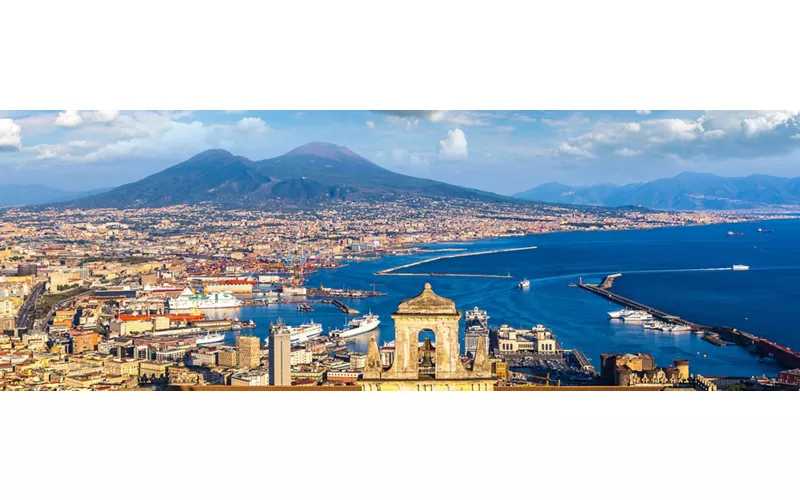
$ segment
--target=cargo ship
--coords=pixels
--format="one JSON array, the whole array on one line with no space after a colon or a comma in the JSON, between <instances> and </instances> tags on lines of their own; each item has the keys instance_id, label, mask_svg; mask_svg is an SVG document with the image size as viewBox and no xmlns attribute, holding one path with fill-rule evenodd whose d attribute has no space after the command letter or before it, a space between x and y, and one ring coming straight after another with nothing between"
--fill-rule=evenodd
<instances>
[{"instance_id":1,"label":"cargo ship","mask_svg":"<svg viewBox=\"0 0 800 500\"><path fill-rule=\"evenodd\" d=\"M345 338L354 336L369 332L377 328L380 323L379 317L370 313L362 317L353 319L345 325L345 328L333 330L329 331L328 336L336 338Z\"/></svg>"},{"instance_id":2,"label":"cargo ship","mask_svg":"<svg viewBox=\"0 0 800 500\"><path fill-rule=\"evenodd\" d=\"M194 294L190 288L186 288L177 298L169 299L168 306L170 310L195 309L205 309L232 308L241 306L242 301L233 296L230 292L221 292L205 295Z\"/></svg>"},{"instance_id":3,"label":"cargo ship","mask_svg":"<svg viewBox=\"0 0 800 500\"><path fill-rule=\"evenodd\" d=\"M287 327L291 334L291 343L299 343L306 342L317 337L322 333L323 329L321 324L316 323L312 320L308 323L304 323L296 327L288 326Z\"/></svg>"}]
</instances>

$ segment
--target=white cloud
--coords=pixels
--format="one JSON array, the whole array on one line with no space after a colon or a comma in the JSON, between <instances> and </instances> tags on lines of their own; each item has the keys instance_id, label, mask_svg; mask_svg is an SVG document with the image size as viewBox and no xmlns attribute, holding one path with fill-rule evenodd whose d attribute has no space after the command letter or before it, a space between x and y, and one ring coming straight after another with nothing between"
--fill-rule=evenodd
<instances>
[{"instance_id":1,"label":"white cloud","mask_svg":"<svg viewBox=\"0 0 800 500\"><path fill-rule=\"evenodd\" d=\"M375 122L371 121L372 120L367 120L366 123L366 127L369 129L374 129L376 125Z\"/></svg>"},{"instance_id":2,"label":"white cloud","mask_svg":"<svg viewBox=\"0 0 800 500\"><path fill-rule=\"evenodd\" d=\"M652 112L649 110L636 110L636 114L643 115L648 115Z\"/></svg>"},{"instance_id":3,"label":"white cloud","mask_svg":"<svg viewBox=\"0 0 800 500\"><path fill-rule=\"evenodd\" d=\"M514 113L508 118L513 121L532 123L532 122L536 122L536 118L526 115L518 113Z\"/></svg>"},{"instance_id":4,"label":"white cloud","mask_svg":"<svg viewBox=\"0 0 800 500\"><path fill-rule=\"evenodd\" d=\"M119 111L115 110L99 110L97 111L89 111L81 113L81 117L84 121L92 123L110 123L116 120L119 115Z\"/></svg>"},{"instance_id":5,"label":"white cloud","mask_svg":"<svg viewBox=\"0 0 800 500\"><path fill-rule=\"evenodd\" d=\"M416 166L417 167L425 167L429 166L430 162L429 160L416 153L412 153L404 149L395 149L391 151L392 158L396 164Z\"/></svg>"},{"instance_id":6,"label":"white cloud","mask_svg":"<svg viewBox=\"0 0 800 500\"><path fill-rule=\"evenodd\" d=\"M2 118L0 121L0 150L9 149L19 149L21 146L21 141L22 129L19 125L15 123L13 119L7 118Z\"/></svg>"},{"instance_id":7,"label":"white cloud","mask_svg":"<svg viewBox=\"0 0 800 500\"><path fill-rule=\"evenodd\" d=\"M571 145L567 143L562 143L558 148L558 154L564 155L576 158L594 158L595 155L583 148Z\"/></svg>"},{"instance_id":8,"label":"white cloud","mask_svg":"<svg viewBox=\"0 0 800 500\"><path fill-rule=\"evenodd\" d=\"M629 157L637 156L638 155L642 154L642 151L625 148L621 148L623 149L618 149L614 151L614 154L618 156Z\"/></svg>"},{"instance_id":9,"label":"white cloud","mask_svg":"<svg viewBox=\"0 0 800 500\"><path fill-rule=\"evenodd\" d=\"M260 118L254 117L245 117L240 120L236 125L237 130L248 133L264 133L270 130L269 126Z\"/></svg>"},{"instance_id":10,"label":"white cloud","mask_svg":"<svg viewBox=\"0 0 800 500\"><path fill-rule=\"evenodd\" d=\"M56 126L69 128L78 126L83 121L81 116L79 115L77 111L65 111L59 113L54 123Z\"/></svg>"},{"instance_id":11,"label":"white cloud","mask_svg":"<svg viewBox=\"0 0 800 500\"><path fill-rule=\"evenodd\" d=\"M433 123L448 122L458 126L488 126L493 125L489 118L502 118L503 115L487 112L463 111L382 111L386 116L387 121L391 123L400 123L409 122L414 125L406 129L417 128L420 119L426 120Z\"/></svg>"},{"instance_id":12,"label":"white cloud","mask_svg":"<svg viewBox=\"0 0 800 500\"><path fill-rule=\"evenodd\" d=\"M412 116L407 116L387 115L385 119L391 125L398 126L403 128L407 131L418 129L419 125L419 119Z\"/></svg>"},{"instance_id":13,"label":"white cloud","mask_svg":"<svg viewBox=\"0 0 800 500\"><path fill-rule=\"evenodd\" d=\"M83 124L98 123L105 124L114 122L119 116L119 111L115 110L109 110L87 111L80 112L72 110L59 112L54 123L57 127L73 128Z\"/></svg>"},{"instance_id":14,"label":"white cloud","mask_svg":"<svg viewBox=\"0 0 800 500\"><path fill-rule=\"evenodd\" d=\"M555 119L542 118L540 121L545 124L552 127L565 127L569 125L569 122L562 120L553 120Z\"/></svg>"},{"instance_id":15,"label":"white cloud","mask_svg":"<svg viewBox=\"0 0 800 500\"><path fill-rule=\"evenodd\" d=\"M446 139L441 140L439 144L439 157L445 160L466 159L468 156L468 144L464 132L460 129L456 128L449 131Z\"/></svg>"}]
</instances>

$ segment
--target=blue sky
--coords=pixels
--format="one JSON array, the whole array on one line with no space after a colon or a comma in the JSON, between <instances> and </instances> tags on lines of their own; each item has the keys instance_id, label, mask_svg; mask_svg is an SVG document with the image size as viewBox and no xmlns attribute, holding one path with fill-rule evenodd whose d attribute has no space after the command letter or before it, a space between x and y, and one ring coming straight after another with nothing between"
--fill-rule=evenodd
<instances>
[{"instance_id":1,"label":"blue sky","mask_svg":"<svg viewBox=\"0 0 800 500\"><path fill-rule=\"evenodd\" d=\"M297 111L0 111L0 184L44 184L72 191L112 186L134 181L184 160L208 148L222 148L254 160L276 156L310 141L324 141L344 145L381 166L399 172L507 194L518 192L551 180L579 186L602 182L624 183L646 181L687 171L713 172L722 175L747 175L757 173L800 177L800 111Z\"/></svg>"}]
</instances>

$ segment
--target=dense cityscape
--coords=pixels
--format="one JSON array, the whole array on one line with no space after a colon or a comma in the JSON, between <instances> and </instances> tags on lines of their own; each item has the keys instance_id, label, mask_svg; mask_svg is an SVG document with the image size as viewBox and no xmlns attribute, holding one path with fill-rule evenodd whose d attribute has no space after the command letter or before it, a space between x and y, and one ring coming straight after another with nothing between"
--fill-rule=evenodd
<instances>
[{"instance_id":1,"label":"dense cityscape","mask_svg":"<svg viewBox=\"0 0 800 500\"><path fill-rule=\"evenodd\" d=\"M301 311L320 299L348 311L339 299L372 294L369 290L343 290L305 287L304 278L321 268L331 268L392 255L425 252L423 245L564 231L621 230L756 220L769 216L710 212L662 212L637 209L612 209L403 197L390 201L344 201L316 209L245 210L204 204L122 210L114 209L7 208L0 217L0 331L0 387L5 390L101 390L232 387L333 387L369 390L371 377L384 378L397 364L394 344L372 345L367 353L349 350L350 337L369 332L372 317L353 318L351 329L322 335L319 326L271 324L268 343L248 334L252 322L207 317L204 308L257 307L276 302L296 302ZM454 371L456 378L475 376L493 387L611 386L712 390L796 386L799 372L787 369L777 380L741 379L711 380L690 373L687 360L661 360L662 369L648 353L608 353L595 368L579 350L564 348L546 324L520 328L489 324L485 310L467 311L463 345L454 344L461 363L472 372ZM429 339L415 347L419 375L436 378L437 366L444 362ZM222 332L237 332L235 343L224 343ZM426 289L436 301L447 301Z\"/></svg>"}]
</instances>

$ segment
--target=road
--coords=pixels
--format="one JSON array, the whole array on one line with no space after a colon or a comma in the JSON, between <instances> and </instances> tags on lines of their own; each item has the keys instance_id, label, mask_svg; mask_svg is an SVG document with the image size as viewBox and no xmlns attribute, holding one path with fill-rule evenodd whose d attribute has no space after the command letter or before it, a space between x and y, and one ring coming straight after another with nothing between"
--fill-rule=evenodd
<instances>
[{"instance_id":1,"label":"road","mask_svg":"<svg viewBox=\"0 0 800 500\"><path fill-rule=\"evenodd\" d=\"M45 292L45 283L43 282L36 285L25 300L20 308L17 319L17 328L22 329L28 329L32 326L34 318L34 311L36 304Z\"/></svg>"}]
</instances>

